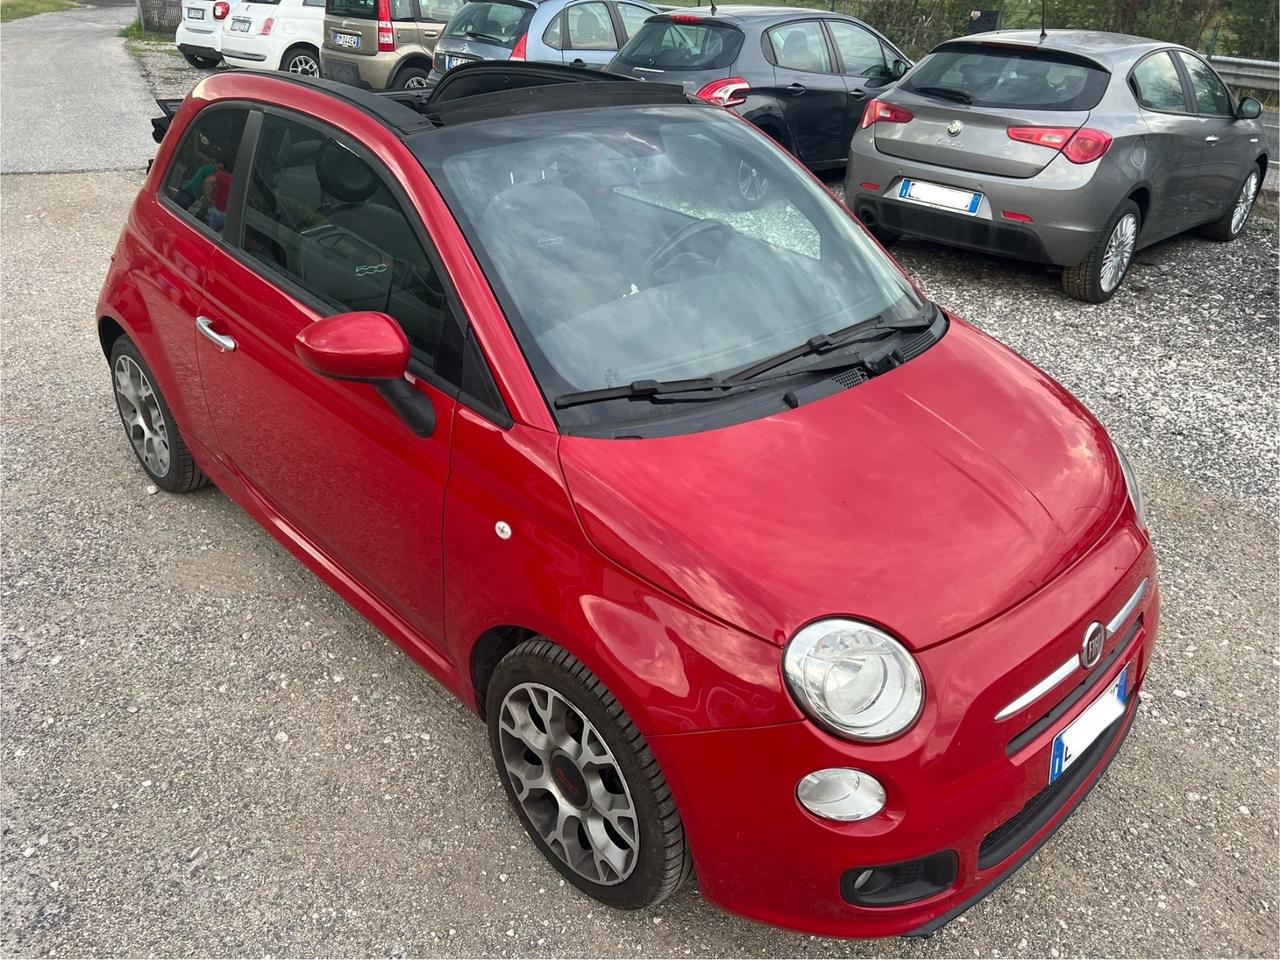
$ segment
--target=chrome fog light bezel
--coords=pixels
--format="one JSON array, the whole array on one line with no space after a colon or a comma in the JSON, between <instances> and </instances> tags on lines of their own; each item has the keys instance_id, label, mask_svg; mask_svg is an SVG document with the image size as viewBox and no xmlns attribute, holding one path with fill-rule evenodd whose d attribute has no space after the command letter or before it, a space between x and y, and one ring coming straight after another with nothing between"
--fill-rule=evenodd
<instances>
[{"instance_id":1,"label":"chrome fog light bezel","mask_svg":"<svg viewBox=\"0 0 1280 960\"><path fill-rule=\"evenodd\" d=\"M886 795L883 785L873 776L863 771L852 768L824 768L808 774L796 784L796 798L803 808L816 817L837 822L856 822L868 819L880 813L885 807Z\"/></svg>"}]
</instances>

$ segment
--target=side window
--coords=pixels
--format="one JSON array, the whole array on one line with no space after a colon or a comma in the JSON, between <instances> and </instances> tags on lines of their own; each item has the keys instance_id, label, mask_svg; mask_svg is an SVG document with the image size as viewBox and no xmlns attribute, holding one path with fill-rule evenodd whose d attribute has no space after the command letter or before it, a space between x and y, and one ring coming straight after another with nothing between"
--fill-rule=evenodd
<instances>
[{"instance_id":1,"label":"side window","mask_svg":"<svg viewBox=\"0 0 1280 960\"><path fill-rule=\"evenodd\" d=\"M1135 67L1131 79L1135 95L1142 106L1166 112L1189 112L1180 76L1168 52L1162 52L1149 56Z\"/></svg>"},{"instance_id":2,"label":"side window","mask_svg":"<svg viewBox=\"0 0 1280 960\"><path fill-rule=\"evenodd\" d=\"M415 0L389 0L389 8L392 20L399 22L413 21L417 19L417 12Z\"/></svg>"},{"instance_id":3,"label":"side window","mask_svg":"<svg viewBox=\"0 0 1280 960\"><path fill-rule=\"evenodd\" d=\"M435 365L448 308L443 287L405 212L373 166L340 142L311 126L268 114L264 119L247 190L243 247L247 253L338 311L373 310L387 313L400 323L410 342L414 358L429 366Z\"/></svg>"},{"instance_id":4,"label":"side window","mask_svg":"<svg viewBox=\"0 0 1280 960\"><path fill-rule=\"evenodd\" d=\"M652 11L632 4L624 3L618 3L617 8L622 24L624 35L623 41L624 43L636 34L647 18L653 15Z\"/></svg>"},{"instance_id":5,"label":"side window","mask_svg":"<svg viewBox=\"0 0 1280 960\"><path fill-rule=\"evenodd\" d=\"M564 13L567 19L568 48L579 50L612 50L618 48L607 6L597 0L591 2L579 3L568 7Z\"/></svg>"},{"instance_id":6,"label":"side window","mask_svg":"<svg viewBox=\"0 0 1280 960\"><path fill-rule=\"evenodd\" d=\"M315 7L324 8L325 4L325 0L303 0L303 6L308 7Z\"/></svg>"},{"instance_id":7,"label":"side window","mask_svg":"<svg viewBox=\"0 0 1280 960\"><path fill-rule=\"evenodd\" d=\"M878 39L863 28L843 21L830 20L826 23L843 64L844 75L872 78L882 78L892 75L885 61L884 51Z\"/></svg>"},{"instance_id":8,"label":"side window","mask_svg":"<svg viewBox=\"0 0 1280 960\"><path fill-rule=\"evenodd\" d=\"M213 107L202 112L187 131L167 170L163 190L165 195L196 220L220 233L224 228L235 163L248 111L242 108Z\"/></svg>"},{"instance_id":9,"label":"side window","mask_svg":"<svg viewBox=\"0 0 1280 960\"><path fill-rule=\"evenodd\" d=\"M788 69L810 72L832 72L824 35L819 21L811 20L782 25L768 32L775 55L775 61L778 66Z\"/></svg>"},{"instance_id":10,"label":"side window","mask_svg":"<svg viewBox=\"0 0 1280 960\"><path fill-rule=\"evenodd\" d=\"M1178 54L1188 72L1197 107L1200 113L1224 116L1232 116L1234 112L1230 94L1211 68L1197 57L1179 51Z\"/></svg>"},{"instance_id":11,"label":"side window","mask_svg":"<svg viewBox=\"0 0 1280 960\"><path fill-rule=\"evenodd\" d=\"M543 42L552 49L558 50L563 49L562 40L562 32L563 14L556 14L546 28L543 35Z\"/></svg>"}]
</instances>

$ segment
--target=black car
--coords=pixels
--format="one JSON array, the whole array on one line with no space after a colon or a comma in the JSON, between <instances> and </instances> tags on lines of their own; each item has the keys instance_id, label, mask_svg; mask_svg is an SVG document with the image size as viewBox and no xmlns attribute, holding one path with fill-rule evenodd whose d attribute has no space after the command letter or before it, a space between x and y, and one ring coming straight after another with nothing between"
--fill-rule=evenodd
<instances>
[{"instance_id":1,"label":"black car","mask_svg":"<svg viewBox=\"0 0 1280 960\"><path fill-rule=\"evenodd\" d=\"M717 6L672 11L650 17L605 68L611 73L682 85L687 92L731 109L750 120L816 171L844 167L851 139L860 121L865 103L903 75L912 63L896 46L868 25L854 18L811 9L747 6Z\"/></svg>"}]
</instances>

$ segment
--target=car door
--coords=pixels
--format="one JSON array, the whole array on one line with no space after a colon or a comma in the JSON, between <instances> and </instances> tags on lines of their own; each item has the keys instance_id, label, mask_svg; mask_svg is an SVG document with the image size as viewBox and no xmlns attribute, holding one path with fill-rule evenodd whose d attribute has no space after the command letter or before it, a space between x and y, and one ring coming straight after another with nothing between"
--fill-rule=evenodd
<instances>
[{"instance_id":1,"label":"car door","mask_svg":"<svg viewBox=\"0 0 1280 960\"><path fill-rule=\"evenodd\" d=\"M608 4L602 0L582 0L582 2L568 4L563 12L562 57L563 62L574 66L603 69L618 51L619 42Z\"/></svg>"},{"instance_id":2,"label":"car door","mask_svg":"<svg viewBox=\"0 0 1280 960\"><path fill-rule=\"evenodd\" d=\"M895 56L884 47L879 38L870 31L855 23L838 19L825 19L825 23L836 57L836 66L844 81L847 95L842 145L846 148L858 128L866 102L874 97L894 80L892 65Z\"/></svg>"},{"instance_id":3,"label":"car door","mask_svg":"<svg viewBox=\"0 0 1280 960\"><path fill-rule=\"evenodd\" d=\"M1235 197L1246 176L1246 170L1253 160L1248 125L1236 122L1234 99L1214 70L1200 58L1186 51L1177 51L1176 55L1185 71L1200 124L1199 131L1203 144L1199 172L1199 184L1192 201L1191 213L1197 219L1215 219Z\"/></svg>"},{"instance_id":4,"label":"car door","mask_svg":"<svg viewBox=\"0 0 1280 960\"><path fill-rule=\"evenodd\" d=\"M809 165L843 162L848 153L844 134L848 109L848 93L843 77L835 72L832 55L821 20L817 18L793 21L771 28L766 35L772 55L774 84L757 92L772 94L781 109L800 159Z\"/></svg>"},{"instance_id":5,"label":"car door","mask_svg":"<svg viewBox=\"0 0 1280 960\"><path fill-rule=\"evenodd\" d=\"M648 18L654 15L656 11L650 8L631 3L618 2L612 4L617 15L617 26L620 34L619 49L633 37Z\"/></svg>"},{"instance_id":6,"label":"car door","mask_svg":"<svg viewBox=\"0 0 1280 960\"><path fill-rule=\"evenodd\" d=\"M274 109L264 113L252 160L241 163L243 215L236 229L236 247L219 251L209 267L203 311L208 339L200 343L200 368L207 402L214 416L221 457L258 497L334 564L388 604L397 614L438 645L443 641L441 527L456 390L440 373L441 359L458 353L457 315L439 279L442 274L413 209L378 162L341 132ZM297 333L320 317L352 310L378 310L397 319L411 343L411 385L430 399L437 423L430 437L415 436L369 384L322 378L304 367L293 349Z\"/></svg>"},{"instance_id":7,"label":"car door","mask_svg":"<svg viewBox=\"0 0 1280 960\"><path fill-rule=\"evenodd\" d=\"M1164 50L1147 55L1130 72L1129 85L1139 106L1142 121L1147 130L1148 176L1151 187L1151 201L1142 230L1147 242L1187 229L1193 223L1192 200L1196 191L1204 145L1200 119L1195 115L1187 87L1170 51Z\"/></svg>"}]
</instances>

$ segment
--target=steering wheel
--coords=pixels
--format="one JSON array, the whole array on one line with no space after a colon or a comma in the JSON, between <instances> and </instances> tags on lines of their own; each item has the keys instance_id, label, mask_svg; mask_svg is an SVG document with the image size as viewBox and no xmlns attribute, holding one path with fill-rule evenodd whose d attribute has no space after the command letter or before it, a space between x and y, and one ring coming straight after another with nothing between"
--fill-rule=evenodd
<instances>
[{"instance_id":1,"label":"steering wheel","mask_svg":"<svg viewBox=\"0 0 1280 960\"><path fill-rule=\"evenodd\" d=\"M647 284L668 282L675 277L661 275L667 266L677 266L672 263L680 254L690 254L694 257L713 263L735 232L733 227L719 219L709 218L691 223L677 231L659 246L642 264L642 275Z\"/></svg>"}]
</instances>

